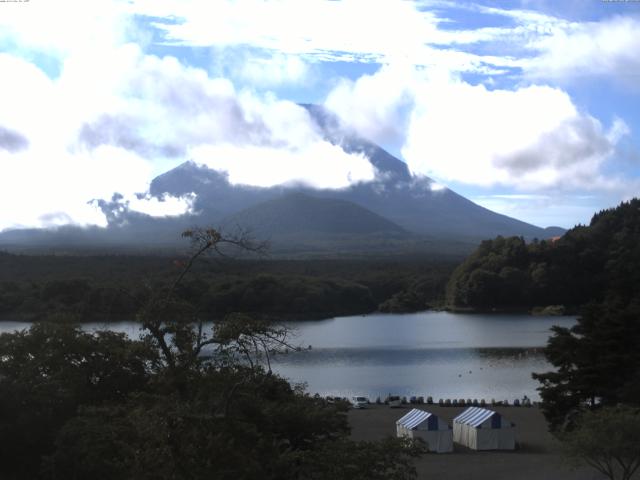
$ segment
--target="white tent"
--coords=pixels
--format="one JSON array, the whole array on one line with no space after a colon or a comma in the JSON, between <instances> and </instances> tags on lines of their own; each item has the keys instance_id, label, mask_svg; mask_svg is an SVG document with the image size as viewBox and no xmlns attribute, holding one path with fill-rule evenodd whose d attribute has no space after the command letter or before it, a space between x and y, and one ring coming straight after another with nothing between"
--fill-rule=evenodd
<instances>
[{"instance_id":1,"label":"white tent","mask_svg":"<svg viewBox=\"0 0 640 480\"><path fill-rule=\"evenodd\" d=\"M453 443L451 427L444 421L432 413L416 409L412 409L411 411L396 421L397 437L420 438L427 444L429 451L440 453L449 452L453 452Z\"/></svg>"},{"instance_id":2,"label":"white tent","mask_svg":"<svg viewBox=\"0 0 640 480\"><path fill-rule=\"evenodd\" d=\"M476 450L515 450L515 425L503 417L497 412L477 407L470 407L453 419L453 438L455 442Z\"/></svg>"}]
</instances>

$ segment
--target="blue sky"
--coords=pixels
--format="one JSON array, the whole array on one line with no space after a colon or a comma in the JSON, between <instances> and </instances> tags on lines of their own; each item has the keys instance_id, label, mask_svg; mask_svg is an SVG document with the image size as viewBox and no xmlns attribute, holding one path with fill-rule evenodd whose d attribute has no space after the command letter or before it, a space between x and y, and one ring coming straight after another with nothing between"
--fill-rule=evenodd
<instances>
[{"instance_id":1,"label":"blue sky","mask_svg":"<svg viewBox=\"0 0 640 480\"><path fill-rule=\"evenodd\" d=\"M157 216L180 214L190 208L193 197L155 199L145 194L151 178L189 159L229 173L230 181L263 186L298 181L319 187L343 188L353 182L374 180L377 173L364 157L347 153L325 141L297 103L323 103L347 127L380 144L407 163L414 175L425 175L490 209L542 226L587 223L594 212L638 195L640 178L640 1L545 0L448 2L443 0L401 1L211 1L146 0L85 2L32 0L26 3L0 3L0 201L7 206L0 214L0 227L105 224L106 220L91 200L121 193L132 208Z\"/></svg>"}]
</instances>

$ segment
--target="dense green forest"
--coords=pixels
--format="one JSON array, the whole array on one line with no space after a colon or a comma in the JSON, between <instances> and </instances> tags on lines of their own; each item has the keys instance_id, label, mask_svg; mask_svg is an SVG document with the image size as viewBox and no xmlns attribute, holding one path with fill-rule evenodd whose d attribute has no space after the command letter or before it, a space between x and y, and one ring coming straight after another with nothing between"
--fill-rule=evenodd
<instances>
[{"instance_id":1,"label":"dense green forest","mask_svg":"<svg viewBox=\"0 0 640 480\"><path fill-rule=\"evenodd\" d=\"M640 287L640 200L634 199L615 208L599 212L593 216L589 226L576 226L557 240L525 242L522 238L515 237L486 240L455 270L447 286L447 303L454 308L493 309L520 309L552 305L564 305L570 312L589 302L607 299L627 299L637 294Z\"/></svg>"},{"instance_id":2,"label":"dense green forest","mask_svg":"<svg viewBox=\"0 0 640 480\"><path fill-rule=\"evenodd\" d=\"M348 260L344 259L327 259L289 260L262 258L205 258L193 268L192 275L181 284L177 294L184 300L196 305L203 316L211 319L220 318L231 312L241 312L275 318L309 319L340 315L369 313L378 309L385 311L413 311L444 303L444 293L447 279L461 258L416 256ZM80 321L108 321L131 319L152 291L182 268L185 256L99 255L19 255L0 252L0 317L14 320L50 319L62 316Z\"/></svg>"}]
</instances>

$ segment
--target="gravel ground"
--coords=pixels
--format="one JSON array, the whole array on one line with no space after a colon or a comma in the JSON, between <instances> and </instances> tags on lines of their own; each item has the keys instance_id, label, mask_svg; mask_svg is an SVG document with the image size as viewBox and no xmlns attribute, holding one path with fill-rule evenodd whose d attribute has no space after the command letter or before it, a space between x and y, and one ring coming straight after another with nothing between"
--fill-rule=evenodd
<instances>
[{"instance_id":1,"label":"gravel ground","mask_svg":"<svg viewBox=\"0 0 640 480\"><path fill-rule=\"evenodd\" d=\"M419 479L492 480L600 480L604 478L597 472L588 467L573 469L564 463L560 455L558 442L548 433L546 423L540 410L536 407L496 407L494 409L516 424L516 437L519 447L516 451L509 452L491 451L476 452L454 443L454 452L447 454L428 453L415 460ZM349 420L352 430L352 438L356 440L375 440L390 436L395 436L395 421L405 414L412 406L394 409L381 405L371 405L370 408L359 410L352 409L349 413ZM465 408L458 407L440 407L436 405L420 405L415 407L434 413L449 422Z\"/></svg>"}]
</instances>

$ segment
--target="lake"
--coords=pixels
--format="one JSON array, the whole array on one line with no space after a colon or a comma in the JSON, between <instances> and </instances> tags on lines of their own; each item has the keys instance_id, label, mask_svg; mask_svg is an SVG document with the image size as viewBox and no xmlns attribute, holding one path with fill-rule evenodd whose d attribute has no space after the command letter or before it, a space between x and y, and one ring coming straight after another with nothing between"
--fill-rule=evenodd
<instances>
[{"instance_id":1,"label":"lake","mask_svg":"<svg viewBox=\"0 0 640 480\"><path fill-rule=\"evenodd\" d=\"M373 399L391 394L432 396L436 401L440 398L480 398L512 401L525 395L534 400L540 399L536 389L538 385L531 377L531 373L548 371L551 367L546 361L541 350L546 343L552 325L572 326L576 317L552 317L517 314L465 314L428 311L409 314L373 314L362 316L339 317L326 320L284 323L296 331L293 343L304 347L302 351L279 355L273 363L274 370L294 382L307 382L309 392L338 396L366 395ZM84 324L90 330L109 328L137 338L140 326L133 321L111 324ZM19 322L0 322L0 332L26 328L30 324Z\"/></svg>"}]
</instances>

